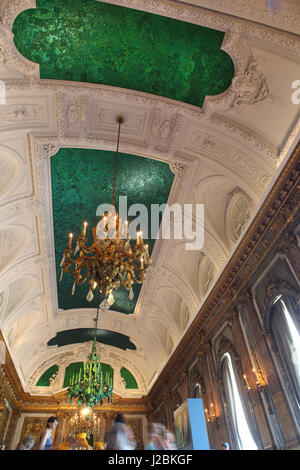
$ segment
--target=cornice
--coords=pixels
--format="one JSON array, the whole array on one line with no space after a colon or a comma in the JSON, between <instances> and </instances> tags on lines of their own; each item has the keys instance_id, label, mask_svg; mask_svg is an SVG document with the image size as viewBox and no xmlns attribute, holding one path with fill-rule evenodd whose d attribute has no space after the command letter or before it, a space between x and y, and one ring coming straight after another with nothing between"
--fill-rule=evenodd
<instances>
[{"instance_id":1,"label":"cornice","mask_svg":"<svg viewBox=\"0 0 300 470\"><path fill-rule=\"evenodd\" d=\"M272 11L267 2L254 0L201 0L201 7L242 18L272 27L297 33L299 24L299 15L300 17L299 7L288 2L282 3L278 6L275 2ZM187 1L184 1L184 3L197 6L199 5L199 0L191 0Z\"/></svg>"},{"instance_id":2,"label":"cornice","mask_svg":"<svg viewBox=\"0 0 300 470\"><path fill-rule=\"evenodd\" d=\"M106 3L121 5L125 7L154 12L160 11L160 14L167 16L177 13L179 16L184 11L190 11L190 16L198 18L202 17L206 14L206 18L211 18L215 15L221 15L227 17L260 24L266 26L296 33L299 22L299 11L293 5L287 4L278 8L272 13L265 2L258 2L254 0L201 0L201 7L196 0L179 2L172 0L166 1L162 0L158 2L146 0L106 0ZM3 0L3 4L0 8L0 16L5 24L10 24L20 12L27 8L35 8L36 4L35 0ZM200 14L196 15L196 10L200 10Z\"/></svg>"},{"instance_id":3,"label":"cornice","mask_svg":"<svg viewBox=\"0 0 300 470\"><path fill-rule=\"evenodd\" d=\"M277 39L279 48L290 48L294 40L298 40L296 34L284 32L274 28L273 25L259 24L257 22L242 18L215 10L221 8L220 3L224 4L224 0L220 0L212 2L208 0L210 9L206 8L207 5L195 6L190 4L169 0L161 0L158 2L154 0L107 0L107 3L117 4L118 5L178 19L184 21L224 31L230 30L241 33L253 39L259 40L268 44L272 36ZM240 0L225 0L229 8L236 12L241 12L254 11L259 19L265 18L267 11L265 5L257 5L257 1L254 8L248 2ZM293 24L296 28L298 25L298 16L292 13L288 14L281 13L278 16L282 25L288 25Z\"/></svg>"},{"instance_id":4,"label":"cornice","mask_svg":"<svg viewBox=\"0 0 300 470\"><path fill-rule=\"evenodd\" d=\"M243 289L252 273L256 269L257 265L251 267L247 264L250 258L254 254L260 243L264 248L263 253L259 258L258 264L262 262L267 252L280 236L285 227L293 220L293 215L300 209L300 142L289 159L248 230L218 279L212 290L185 334L180 343L160 374L158 379L153 386L148 395L151 402L166 387L171 377L177 376L181 369L186 366L199 348L199 335L204 334L206 338L230 305L237 300L239 294ZM272 230L273 236L272 244L267 242L264 238L267 230ZM289 217L286 216L286 209L289 205ZM208 326L209 320L213 320Z\"/></svg>"}]
</instances>

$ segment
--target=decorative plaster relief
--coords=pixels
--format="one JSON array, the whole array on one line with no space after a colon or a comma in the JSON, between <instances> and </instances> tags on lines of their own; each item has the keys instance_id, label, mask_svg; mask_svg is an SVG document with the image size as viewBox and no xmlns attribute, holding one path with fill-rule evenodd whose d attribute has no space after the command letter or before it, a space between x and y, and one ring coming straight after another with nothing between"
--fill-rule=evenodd
<instances>
[{"instance_id":1,"label":"decorative plaster relief","mask_svg":"<svg viewBox=\"0 0 300 470\"><path fill-rule=\"evenodd\" d=\"M153 119L151 131L151 135L149 144L150 148L166 153L173 153L174 148L176 148L176 139L182 126L183 120L183 116L178 113L172 112L173 113L167 112L160 106L156 106L155 113Z\"/></svg>"},{"instance_id":2,"label":"decorative plaster relief","mask_svg":"<svg viewBox=\"0 0 300 470\"><path fill-rule=\"evenodd\" d=\"M253 201L249 197L241 188L236 188L227 195L226 207L225 212L225 230L230 238L231 242L236 243L243 231L250 217L252 210L253 205Z\"/></svg>"},{"instance_id":3,"label":"decorative plaster relief","mask_svg":"<svg viewBox=\"0 0 300 470\"><path fill-rule=\"evenodd\" d=\"M58 97L58 107L59 111L58 126L58 133L59 137L67 136L70 137L77 137L80 135L81 111L81 102L80 97L73 97L59 92Z\"/></svg>"},{"instance_id":4,"label":"decorative plaster relief","mask_svg":"<svg viewBox=\"0 0 300 470\"><path fill-rule=\"evenodd\" d=\"M245 176L247 175L251 177L256 184L258 188L264 189L269 182L271 178L271 174L264 168L258 164L252 162L246 154L239 152L234 154L231 160L233 164L235 164L237 169L242 172Z\"/></svg>"},{"instance_id":5,"label":"decorative plaster relief","mask_svg":"<svg viewBox=\"0 0 300 470\"><path fill-rule=\"evenodd\" d=\"M8 122L10 124L12 123L25 122L31 126L36 123L42 121L43 107L39 106L26 105L20 104L22 105L7 105L1 106L0 111L0 126L4 127L4 123Z\"/></svg>"},{"instance_id":6,"label":"decorative plaster relief","mask_svg":"<svg viewBox=\"0 0 300 470\"><path fill-rule=\"evenodd\" d=\"M273 167L273 162L266 163L251 152L247 153L247 154L231 143L227 143L227 139L221 139L213 134L204 133L195 130L191 133L189 143L186 149L190 149L194 151L200 152L200 156L207 154L211 156L216 162L233 170L235 170L237 175L242 174L246 179L251 178L258 188L265 187L271 177L271 167Z\"/></svg>"},{"instance_id":7,"label":"decorative plaster relief","mask_svg":"<svg viewBox=\"0 0 300 470\"><path fill-rule=\"evenodd\" d=\"M213 283L215 276L215 270L213 265L211 261L207 258L204 262L204 264L202 270L202 286L204 294L205 295L208 291L210 287Z\"/></svg>"},{"instance_id":8,"label":"decorative plaster relief","mask_svg":"<svg viewBox=\"0 0 300 470\"><path fill-rule=\"evenodd\" d=\"M212 126L217 126L220 132L225 131L234 138L237 138L242 141L248 146L254 150L259 154L264 156L269 162L275 164L277 167L279 164L279 156L276 148L268 141L263 137L255 132L254 130L247 127L224 116L219 115L215 115L210 117L210 122Z\"/></svg>"},{"instance_id":9,"label":"decorative plaster relief","mask_svg":"<svg viewBox=\"0 0 300 470\"><path fill-rule=\"evenodd\" d=\"M53 127L54 105L51 93L50 96L42 95L37 96L36 93L32 93L31 97L27 89L26 95L22 95L16 96L16 94L7 93L6 99L6 103L0 106L0 131L5 131L5 130L26 128L39 129L39 132L46 129L50 131Z\"/></svg>"},{"instance_id":10,"label":"decorative plaster relief","mask_svg":"<svg viewBox=\"0 0 300 470\"><path fill-rule=\"evenodd\" d=\"M118 116L122 116L124 118L124 122L122 125L122 139L121 143L125 141L134 142L140 142L141 144L145 144L147 140L151 121L152 109L148 107L148 109L143 106L132 106L125 102L118 100L118 104L102 101L89 98L89 102L87 138L94 138L113 139L115 142L118 128L118 124L116 120Z\"/></svg>"},{"instance_id":11,"label":"decorative plaster relief","mask_svg":"<svg viewBox=\"0 0 300 470\"><path fill-rule=\"evenodd\" d=\"M265 100L269 95L269 88L267 84L266 78L263 74L258 68L258 64L255 58L251 57L245 70L243 74L234 78L232 82L232 86L234 90L234 99L231 105L236 108L243 104L253 105L258 102Z\"/></svg>"},{"instance_id":12,"label":"decorative plaster relief","mask_svg":"<svg viewBox=\"0 0 300 470\"><path fill-rule=\"evenodd\" d=\"M186 166L178 162L173 162L175 163L170 163L170 168L173 173L180 178L184 175L186 168Z\"/></svg>"}]
</instances>

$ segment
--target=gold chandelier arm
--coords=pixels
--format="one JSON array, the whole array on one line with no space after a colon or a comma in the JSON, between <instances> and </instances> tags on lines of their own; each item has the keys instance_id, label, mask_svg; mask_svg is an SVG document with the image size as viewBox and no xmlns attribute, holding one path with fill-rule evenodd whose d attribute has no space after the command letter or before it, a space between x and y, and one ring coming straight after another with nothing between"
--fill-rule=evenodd
<instances>
[{"instance_id":1,"label":"gold chandelier arm","mask_svg":"<svg viewBox=\"0 0 300 470\"><path fill-rule=\"evenodd\" d=\"M143 272L137 273L142 275L141 276L140 278L137 278L135 274L133 273L135 272L131 273L131 276L134 281L135 282L140 283L138 284L142 283L145 278L145 276Z\"/></svg>"},{"instance_id":2,"label":"gold chandelier arm","mask_svg":"<svg viewBox=\"0 0 300 470\"><path fill-rule=\"evenodd\" d=\"M65 272L66 272L73 275L74 277L75 282L77 285L81 285L91 276L92 272L90 267L90 263L85 259L84 258L82 263L82 258L78 257L75 261L70 258L65 262L64 267ZM86 267L87 269L86 275L82 278L81 272L82 268L83 268ZM70 268L73 264L74 265L74 269L70 269ZM80 266L76 268L76 265Z\"/></svg>"},{"instance_id":3,"label":"gold chandelier arm","mask_svg":"<svg viewBox=\"0 0 300 470\"><path fill-rule=\"evenodd\" d=\"M80 278L79 280L80 273L79 276L75 279L75 283L78 285L81 285L88 279L91 274L90 270L88 269L86 274L84 278Z\"/></svg>"},{"instance_id":4,"label":"gold chandelier arm","mask_svg":"<svg viewBox=\"0 0 300 470\"><path fill-rule=\"evenodd\" d=\"M144 252L143 247L141 247L137 246L138 249L136 251L132 251L131 259L132 258L134 260L140 260L141 258L144 254ZM135 246L134 248L136 248Z\"/></svg>"},{"instance_id":5,"label":"gold chandelier arm","mask_svg":"<svg viewBox=\"0 0 300 470\"><path fill-rule=\"evenodd\" d=\"M79 245L80 250L87 254L92 253L96 251L97 252L99 251L97 246L96 245L95 240L90 247L88 247L84 244L88 241L87 237L84 237L81 235L77 237L77 241Z\"/></svg>"}]
</instances>

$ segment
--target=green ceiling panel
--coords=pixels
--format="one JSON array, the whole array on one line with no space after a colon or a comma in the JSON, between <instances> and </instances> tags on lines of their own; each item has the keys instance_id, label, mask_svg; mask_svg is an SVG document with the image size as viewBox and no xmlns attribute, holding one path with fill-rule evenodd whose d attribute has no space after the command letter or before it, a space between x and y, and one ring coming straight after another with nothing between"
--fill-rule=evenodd
<instances>
[{"instance_id":1,"label":"green ceiling panel","mask_svg":"<svg viewBox=\"0 0 300 470\"><path fill-rule=\"evenodd\" d=\"M21 54L33 62L40 64L40 74L41 78L97 83L137 90L170 98L201 107L206 95L216 95L223 92L230 86L234 73L234 65L229 55L220 49L224 36L223 32L169 18L115 5L107 4L93 0L36 0L36 8L23 11L16 19L13 26L14 41Z\"/></svg>"},{"instance_id":2,"label":"green ceiling panel","mask_svg":"<svg viewBox=\"0 0 300 470\"><path fill-rule=\"evenodd\" d=\"M125 386L126 389L138 389L138 386L136 381L134 377L129 370L124 367L122 367L120 371L121 376L124 380L126 385Z\"/></svg>"},{"instance_id":3,"label":"green ceiling panel","mask_svg":"<svg viewBox=\"0 0 300 470\"><path fill-rule=\"evenodd\" d=\"M79 373L80 369L81 369L83 374L83 362L76 362L78 363L73 363L68 366L65 371L65 375L64 379L63 388L68 387L73 376L74 375ZM107 372L109 377L113 380L113 369L110 365L103 363L101 363L103 373L105 378Z\"/></svg>"},{"instance_id":4,"label":"green ceiling panel","mask_svg":"<svg viewBox=\"0 0 300 470\"><path fill-rule=\"evenodd\" d=\"M59 368L58 365L53 365L43 373L36 384L37 387L49 387L50 385L50 379L53 375L57 373Z\"/></svg>"},{"instance_id":5,"label":"green ceiling panel","mask_svg":"<svg viewBox=\"0 0 300 470\"><path fill-rule=\"evenodd\" d=\"M81 286L76 286L75 294L71 296L73 278L70 274L64 273L62 281L59 283L60 273L59 265L68 241L68 235L71 231L75 235L80 235L82 228L82 223L86 220L89 224L87 228L88 243L92 243L91 228L97 224L99 218L96 214L97 207L103 203L111 203L115 154L114 152L86 149L71 149L63 148L51 158L51 172L54 232L57 278L58 300L59 308L64 309L97 307L103 298L100 294L94 296L93 301L89 303L86 299L89 287L87 282ZM128 206L137 203L143 203L148 209L149 216L151 214L150 207L152 203L162 204L167 202L174 176L168 164L150 159L119 153L115 197L116 207L118 211L118 196L128 196ZM128 292L121 288L114 293L115 302L112 308L126 314L133 313L141 287L140 285L134 285L134 300L130 301L128 297ZM151 254L155 240L147 240ZM148 222L150 228L150 218Z\"/></svg>"},{"instance_id":6,"label":"green ceiling panel","mask_svg":"<svg viewBox=\"0 0 300 470\"><path fill-rule=\"evenodd\" d=\"M93 340L94 336L94 328L81 328L77 329L65 330L57 333L55 337L48 341L47 346L56 346L60 347L71 344L77 343L81 343ZM130 341L129 337L120 333L102 329L97 329L97 342L108 345L113 346L125 350L127 349L136 350L136 346Z\"/></svg>"}]
</instances>

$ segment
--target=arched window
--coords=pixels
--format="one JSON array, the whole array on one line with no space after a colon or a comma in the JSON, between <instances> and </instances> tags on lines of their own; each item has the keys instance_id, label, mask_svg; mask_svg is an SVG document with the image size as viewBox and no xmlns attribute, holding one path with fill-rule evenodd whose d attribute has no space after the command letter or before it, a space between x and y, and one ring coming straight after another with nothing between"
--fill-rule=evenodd
<instances>
[{"instance_id":1,"label":"arched window","mask_svg":"<svg viewBox=\"0 0 300 470\"><path fill-rule=\"evenodd\" d=\"M248 420L247 413L245 409L239 388L236 372L232 362L231 356L227 351L222 357L222 377L228 408L229 416L231 423L231 428L233 432L237 447L240 450L257 450L257 446L252 436Z\"/></svg>"},{"instance_id":2,"label":"arched window","mask_svg":"<svg viewBox=\"0 0 300 470\"><path fill-rule=\"evenodd\" d=\"M271 321L271 330L283 364L295 394L298 405L300 408L300 336L299 317L297 320L297 305L290 296L283 294L285 295L280 295L275 299L272 310Z\"/></svg>"}]
</instances>

